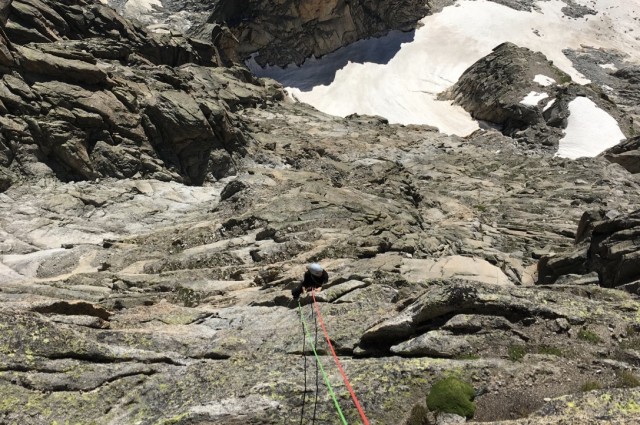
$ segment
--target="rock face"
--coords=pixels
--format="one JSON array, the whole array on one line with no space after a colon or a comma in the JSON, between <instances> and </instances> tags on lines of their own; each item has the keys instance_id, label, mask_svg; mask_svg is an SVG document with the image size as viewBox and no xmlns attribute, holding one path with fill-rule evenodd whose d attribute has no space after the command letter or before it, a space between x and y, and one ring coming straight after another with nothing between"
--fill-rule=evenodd
<instances>
[{"instance_id":1,"label":"rock face","mask_svg":"<svg viewBox=\"0 0 640 425\"><path fill-rule=\"evenodd\" d=\"M524 143L539 143L546 146L556 147L569 117L568 103L578 96L586 96L618 120L624 132L632 134L633 121L619 110L614 103L609 100L597 90L571 83L571 78L556 67L540 53L508 43L503 43L495 48L491 54L472 65L448 91L442 94L442 98L453 100L464 108L475 118L495 126L504 134Z\"/></svg>"},{"instance_id":2,"label":"rock face","mask_svg":"<svg viewBox=\"0 0 640 425\"><path fill-rule=\"evenodd\" d=\"M640 69L636 63L628 62L626 57L615 50L596 49L585 46L576 51L565 50L565 55L572 60L574 67L592 82L589 86L600 92L609 99L614 102L624 114L632 119L636 133L630 132L630 136L637 134L640 129Z\"/></svg>"},{"instance_id":3,"label":"rock face","mask_svg":"<svg viewBox=\"0 0 640 425\"><path fill-rule=\"evenodd\" d=\"M17 1L6 3L4 7L7 23L0 61L5 65L0 85L0 109L2 124L0 135L0 165L3 169L3 187L19 176L37 176L54 175L63 180L142 176L198 184L228 175L233 169L234 157L242 156L248 141L234 118L234 111L283 96L276 86L266 86L243 69L214 67L216 60L214 47L179 37L164 36L155 38L128 22L107 7L79 0L63 6L59 2L25 4Z\"/></svg>"},{"instance_id":4,"label":"rock face","mask_svg":"<svg viewBox=\"0 0 640 425\"><path fill-rule=\"evenodd\" d=\"M310 56L321 56L360 39L382 35L393 29L407 31L414 28L418 20L426 15L430 9L430 3L416 0L370 1L358 0L354 1L340 0L323 1L317 0L310 1L290 0L275 2L267 2L260 0L221 0L215 5L209 21L227 24L239 41L238 53L242 59L257 52L255 59L262 66L275 64L283 67L289 64L301 64Z\"/></svg>"},{"instance_id":5,"label":"rock face","mask_svg":"<svg viewBox=\"0 0 640 425\"><path fill-rule=\"evenodd\" d=\"M561 276L569 274L585 274L593 272L597 273L600 285L607 287L616 287L635 282L640 282L640 244L638 238L640 234L640 210L627 215L622 215L617 211L595 211L584 214L578 227L577 238L578 245L571 253L550 257L544 257L539 264L538 269L540 283L553 283ZM632 285L631 290L636 291L636 287Z\"/></svg>"},{"instance_id":6,"label":"rock face","mask_svg":"<svg viewBox=\"0 0 640 425\"><path fill-rule=\"evenodd\" d=\"M499 421L541 410L529 423L557 422L577 413L551 409L558 397L580 393L583 384L596 380L606 387L621 387L621 372L637 374L637 295L567 280L563 285L533 286L528 271L546 251L572 247L583 208L606 204L627 212L639 203L638 184L631 174L601 158L568 161L510 145L500 133L466 139L445 136L427 128L389 125L374 117L333 118L301 105L282 103L235 113L254 140L237 164L239 175L197 188L170 182L125 179L62 183L50 178L15 184L0 196L1 263L0 318L2 344L0 394L12 403L0 406L3 422L46 424L65 419L114 423L281 423L283 411L298 413L302 406L304 364L297 306L289 298L308 261L320 261L330 273L331 282L316 296L334 346L372 423L402 423L413 405L422 403L431 384L454 370L480 391L476 419ZM335 369L329 367L328 346L318 341L318 351L350 422L358 421ZM317 415L332 424L332 403L321 385ZM637 396L633 390L605 389L601 395L623 401ZM302 311L310 321L311 298L302 298ZM496 144L504 151L496 157Z\"/></svg>"},{"instance_id":7,"label":"rock face","mask_svg":"<svg viewBox=\"0 0 640 425\"><path fill-rule=\"evenodd\" d=\"M403 424L415 405L419 411L432 384L451 373L471 383L478 394L475 420L498 424L595 423L593 417L614 423L639 423L637 379L640 374L640 298L637 293L638 212L640 184L637 176L601 157L570 161L488 129L463 138L444 135L428 127L391 125L379 116L330 117L304 105L283 100L281 88L273 81L256 79L241 67L224 67L209 47L169 33L157 39L102 6L79 0L56 2L0 0L0 22L11 22L12 36L1 33L0 78L0 422L10 424L95 423L114 424L277 424L296 416L317 396L317 423L338 422L326 388L312 385L312 351L302 338L300 314L314 327L310 295L295 304L290 295L309 262L321 262L331 279L315 296L334 347L372 424ZM350 424L360 421L322 337L313 343Z\"/></svg>"},{"instance_id":8,"label":"rock face","mask_svg":"<svg viewBox=\"0 0 640 425\"><path fill-rule=\"evenodd\" d=\"M627 140L612 148L606 151L602 155L609 161L619 164L630 172L635 174L640 173L640 137L636 137Z\"/></svg>"}]
</instances>

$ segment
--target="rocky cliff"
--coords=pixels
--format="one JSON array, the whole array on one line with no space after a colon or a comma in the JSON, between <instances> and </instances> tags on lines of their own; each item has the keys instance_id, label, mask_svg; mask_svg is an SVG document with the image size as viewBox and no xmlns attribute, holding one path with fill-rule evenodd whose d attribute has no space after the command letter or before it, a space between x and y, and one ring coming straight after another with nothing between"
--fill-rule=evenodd
<instances>
[{"instance_id":1,"label":"rocky cliff","mask_svg":"<svg viewBox=\"0 0 640 425\"><path fill-rule=\"evenodd\" d=\"M312 55L318 57L361 39L382 35L393 29L407 31L413 29L419 20L429 12L431 6L429 1L404 0L382 1L352 1L342 0L320 1L295 1L267 2L260 0L221 0L216 5L208 21L228 25L239 42L238 53L242 59L256 53L255 60L261 65L278 65L283 67L292 64L300 64Z\"/></svg>"},{"instance_id":2,"label":"rocky cliff","mask_svg":"<svg viewBox=\"0 0 640 425\"><path fill-rule=\"evenodd\" d=\"M438 378L453 375L471 383L477 396L474 420L498 424L637 423L640 362L638 237L639 175L603 156L573 160L557 158L530 135L526 142L486 129L465 138L446 136L429 127L390 125L384 118L367 116L333 117L285 99L278 83L254 78L245 68L223 66L221 48L172 34L152 35L101 5L86 1L26 2L0 0L1 34L0 135L0 422L11 424L91 423L102 424L278 424L299 420L304 402L307 422L317 397L316 423L340 423L323 383L316 387L311 348L303 343L299 311L313 327L310 296L303 296L300 311L289 295L310 261L318 261L329 271L330 281L316 296L334 347L372 424L443 423L445 415L424 414L425 397ZM349 423L358 423L358 414L319 334L317 350ZM499 89L496 104L510 96ZM535 65L554 69L541 58Z\"/></svg>"},{"instance_id":3,"label":"rocky cliff","mask_svg":"<svg viewBox=\"0 0 640 425\"><path fill-rule=\"evenodd\" d=\"M282 97L282 92L275 86L258 81L244 69L216 67L221 61L215 46L177 36L154 36L125 20L108 7L79 0L68 4L5 2L3 12L7 21L2 47L3 76L0 85L2 120L0 164L5 168L4 186L22 176L41 176L54 175L64 180L143 176L192 184L199 184L234 172L234 157L242 156L247 143L233 114L236 110Z\"/></svg>"}]
</instances>

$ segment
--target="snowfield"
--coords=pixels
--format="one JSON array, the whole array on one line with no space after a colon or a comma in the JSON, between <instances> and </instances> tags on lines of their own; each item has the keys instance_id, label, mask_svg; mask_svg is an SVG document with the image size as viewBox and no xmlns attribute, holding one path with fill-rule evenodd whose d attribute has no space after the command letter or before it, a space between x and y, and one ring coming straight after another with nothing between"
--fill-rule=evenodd
<instances>
[{"instance_id":1,"label":"snowfield","mask_svg":"<svg viewBox=\"0 0 640 425\"><path fill-rule=\"evenodd\" d=\"M269 76L283 83L292 97L312 105L323 112L340 116L356 113L385 116L392 123L433 125L445 133L466 136L480 127L462 108L436 99L438 94L454 84L466 69L501 43L508 41L544 54L577 82L584 84L590 82L575 69L562 51L567 48L578 50L581 46L597 48L614 48L628 54L628 61L640 62L640 33L637 20L640 16L640 0L574 0L579 4L587 6L600 13L576 19L564 15L561 10L567 4L559 0L540 1L533 12L520 11L486 0L462 0L436 14L423 18L411 41L406 34L395 32L383 38L361 41L318 59L312 59L300 67L291 66L284 69L273 67L262 69L252 60L247 64L258 76ZM561 146L559 155L592 154L598 149L590 145L579 153L574 146L576 130L568 128L564 141L573 147ZM573 122L585 122L596 113L578 101L572 109ZM620 128L606 126L608 140L618 139ZM348 60L359 56L363 49L370 53L367 60ZM554 84L553 80L540 77L536 81L541 85ZM529 102L540 101L539 97L522 100ZM372 57L370 52L377 52L378 57Z\"/></svg>"},{"instance_id":2,"label":"snowfield","mask_svg":"<svg viewBox=\"0 0 640 425\"><path fill-rule=\"evenodd\" d=\"M570 113L565 137L560 140L560 145L557 156L573 159L581 157L592 157L617 144L625 138L616 120L589 99L584 97L578 97L568 104Z\"/></svg>"}]
</instances>

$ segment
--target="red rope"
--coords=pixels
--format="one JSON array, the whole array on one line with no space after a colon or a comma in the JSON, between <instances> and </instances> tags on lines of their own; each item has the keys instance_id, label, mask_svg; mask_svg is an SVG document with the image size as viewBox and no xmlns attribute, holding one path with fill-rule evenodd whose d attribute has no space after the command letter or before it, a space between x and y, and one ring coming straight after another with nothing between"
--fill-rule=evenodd
<instances>
[{"instance_id":1,"label":"red rope","mask_svg":"<svg viewBox=\"0 0 640 425\"><path fill-rule=\"evenodd\" d=\"M314 306L325 337L335 362L341 374L347 388L351 395L351 397L363 421L364 425L369 425L369 422L357 398L349 381L337 356L331 342L327 331L318 305L315 296L313 288L311 292L313 298Z\"/></svg>"}]
</instances>

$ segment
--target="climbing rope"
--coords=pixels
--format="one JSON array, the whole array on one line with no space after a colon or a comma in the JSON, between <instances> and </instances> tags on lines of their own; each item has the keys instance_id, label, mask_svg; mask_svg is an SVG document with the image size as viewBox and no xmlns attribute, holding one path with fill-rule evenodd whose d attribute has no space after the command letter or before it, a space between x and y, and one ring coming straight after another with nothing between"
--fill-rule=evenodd
<instances>
[{"instance_id":1,"label":"climbing rope","mask_svg":"<svg viewBox=\"0 0 640 425\"><path fill-rule=\"evenodd\" d=\"M338 358L331 342L327 331L317 302L315 297L314 290L311 291L314 307L316 311L316 315L320 322L324 335L329 347L332 354L334 360L342 376L343 380L360 415L363 421L364 425L369 425L369 422L356 396L350 383Z\"/></svg>"},{"instance_id":2,"label":"climbing rope","mask_svg":"<svg viewBox=\"0 0 640 425\"><path fill-rule=\"evenodd\" d=\"M302 354L304 362L304 388L301 412L300 421L300 425L304 424L303 423L307 389L307 362L305 342L306 342L304 326L302 326L303 337L303 341ZM316 384L314 406L312 424L315 424L317 408L319 389L319 370L316 363L316 372L315 376L316 380ZM318 329L317 318L314 313L314 311L312 308L311 313L314 320L315 329L314 340L314 345L317 346L318 336Z\"/></svg>"},{"instance_id":3,"label":"climbing rope","mask_svg":"<svg viewBox=\"0 0 640 425\"><path fill-rule=\"evenodd\" d=\"M312 425L315 424L317 407L318 398L319 390L319 369L316 363L316 386L314 406ZM318 325L317 318L312 309L312 315L314 319L315 329L314 342L314 346L317 346L318 342Z\"/></svg>"},{"instance_id":4,"label":"climbing rope","mask_svg":"<svg viewBox=\"0 0 640 425\"><path fill-rule=\"evenodd\" d=\"M305 319L303 314L302 307L298 299L298 307L305 335L308 340L314 354L318 367L319 367L326 385L343 425L348 425L348 424L339 405L332 387L326 374L316 350L315 344L313 344ZM306 380L306 372L305 374L305 382Z\"/></svg>"},{"instance_id":5,"label":"climbing rope","mask_svg":"<svg viewBox=\"0 0 640 425\"><path fill-rule=\"evenodd\" d=\"M305 345L306 339L304 325L301 320L302 327L303 341L302 354L304 361L304 387L302 404L300 420L300 425L304 424L303 423L304 413L306 399L307 387L307 360L305 351L306 349Z\"/></svg>"}]
</instances>

